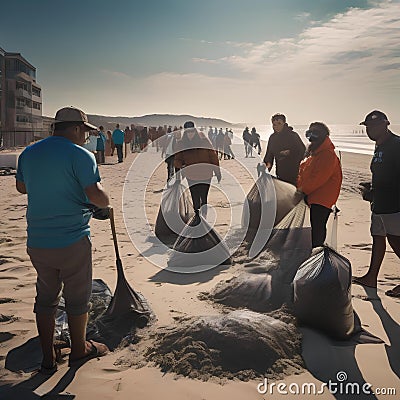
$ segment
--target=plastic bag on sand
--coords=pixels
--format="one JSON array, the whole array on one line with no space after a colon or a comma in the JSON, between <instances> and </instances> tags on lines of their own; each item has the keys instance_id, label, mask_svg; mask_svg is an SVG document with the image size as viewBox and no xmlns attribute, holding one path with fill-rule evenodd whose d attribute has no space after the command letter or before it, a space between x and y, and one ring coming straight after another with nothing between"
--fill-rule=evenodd
<instances>
[{"instance_id":1,"label":"plastic bag on sand","mask_svg":"<svg viewBox=\"0 0 400 400\"><path fill-rule=\"evenodd\" d=\"M242 226L246 231L245 241L255 243L253 252L253 255L258 253L262 247L262 242L269 237L273 227L277 225L301 200L303 196L297 191L295 186L286 182L280 180L264 172L257 180L246 197L243 209L242 218Z\"/></svg>"},{"instance_id":2,"label":"plastic bag on sand","mask_svg":"<svg viewBox=\"0 0 400 400\"><path fill-rule=\"evenodd\" d=\"M298 193L295 186L289 183L280 180L266 173L262 173L253 186L247 195L242 217L242 226L251 229L258 229L262 220L262 213L272 206L276 199L276 204L272 227L281 221L299 202L302 198L301 194ZM266 210L261 209L265 206Z\"/></svg>"},{"instance_id":3,"label":"plastic bag on sand","mask_svg":"<svg viewBox=\"0 0 400 400\"><path fill-rule=\"evenodd\" d=\"M168 270L176 272L187 273L192 273L201 272L222 264L231 264L230 253L226 245L216 231L214 231L204 218L197 212L186 226L170 251L170 257L168 261Z\"/></svg>"},{"instance_id":4,"label":"plastic bag on sand","mask_svg":"<svg viewBox=\"0 0 400 400\"><path fill-rule=\"evenodd\" d=\"M184 228L185 224L189 221L189 215L190 203L188 195L185 190L185 188L178 179L174 184L163 192L161 203L157 217L155 227L155 235L162 241L175 241L177 237Z\"/></svg>"},{"instance_id":5,"label":"plastic bag on sand","mask_svg":"<svg viewBox=\"0 0 400 400\"><path fill-rule=\"evenodd\" d=\"M110 304L112 297L112 292L106 283L100 279L94 279L92 282L92 291L90 300L91 307L89 311L89 319L87 331L88 335L93 328L92 324L102 316ZM67 315L65 311L65 307L64 298L61 298L59 305L56 312L55 339L57 341L65 343L69 347L70 345L70 338Z\"/></svg>"},{"instance_id":6,"label":"plastic bag on sand","mask_svg":"<svg viewBox=\"0 0 400 400\"><path fill-rule=\"evenodd\" d=\"M301 265L293 281L294 291L294 311L300 322L311 327L316 328L325 332L330 336L339 339L346 339L354 332L354 314L351 299L351 264L348 260L329 247L322 247L315 250L314 254Z\"/></svg>"}]
</instances>

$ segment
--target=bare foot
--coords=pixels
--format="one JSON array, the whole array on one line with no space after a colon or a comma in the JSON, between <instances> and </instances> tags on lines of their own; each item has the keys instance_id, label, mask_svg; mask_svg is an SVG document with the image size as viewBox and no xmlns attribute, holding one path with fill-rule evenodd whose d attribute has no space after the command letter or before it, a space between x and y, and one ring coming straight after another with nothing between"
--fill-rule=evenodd
<instances>
[{"instance_id":1,"label":"bare foot","mask_svg":"<svg viewBox=\"0 0 400 400\"><path fill-rule=\"evenodd\" d=\"M376 280L369 278L368 275L365 275L361 277L352 277L352 283L367 287L374 288L378 287L377 286L377 284Z\"/></svg>"}]
</instances>

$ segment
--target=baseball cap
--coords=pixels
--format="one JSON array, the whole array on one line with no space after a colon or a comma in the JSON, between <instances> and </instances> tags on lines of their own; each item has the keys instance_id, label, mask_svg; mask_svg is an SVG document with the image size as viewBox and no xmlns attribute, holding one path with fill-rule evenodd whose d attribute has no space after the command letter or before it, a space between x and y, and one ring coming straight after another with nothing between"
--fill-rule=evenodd
<instances>
[{"instance_id":1,"label":"baseball cap","mask_svg":"<svg viewBox=\"0 0 400 400\"><path fill-rule=\"evenodd\" d=\"M194 128L194 124L193 121L188 121L184 123L184 128L186 129L190 128Z\"/></svg>"},{"instance_id":2,"label":"baseball cap","mask_svg":"<svg viewBox=\"0 0 400 400\"><path fill-rule=\"evenodd\" d=\"M96 131L97 127L89 123L88 124L88 119L86 114L82 111L72 106L69 107L66 107L59 110L57 112L55 116L55 123L62 122L73 122L82 123L87 127Z\"/></svg>"},{"instance_id":3,"label":"baseball cap","mask_svg":"<svg viewBox=\"0 0 400 400\"><path fill-rule=\"evenodd\" d=\"M375 123L384 121L389 122L387 116L383 112L376 110L375 110L371 112L364 118L366 119L359 124L362 125L370 125Z\"/></svg>"}]
</instances>

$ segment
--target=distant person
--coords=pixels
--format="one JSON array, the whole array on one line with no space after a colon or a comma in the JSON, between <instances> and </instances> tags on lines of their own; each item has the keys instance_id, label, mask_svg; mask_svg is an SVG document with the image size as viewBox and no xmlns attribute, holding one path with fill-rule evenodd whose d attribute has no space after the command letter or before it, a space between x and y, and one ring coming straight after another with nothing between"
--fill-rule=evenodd
<instances>
[{"instance_id":1,"label":"distant person","mask_svg":"<svg viewBox=\"0 0 400 400\"><path fill-rule=\"evenodd\" d=\"M212 126L209 126L208 134L208 138L211 144L213 141L214 132Z\"/></svg>"},{"instance_id":2,"label":"distant person","mask_svg":"<svg viewBox=\"0 0 400 400\"><path fill-rule=\"evenodd\" d=\"M275 160L276 166L276 174L278 178L291 184L296 185L300 162L304 158L305 146L298 134L292 130L294 129L288 126L285 115L281 114L276 114L271 117L273 132L268 141L267 150L264 159L267 168L270 172Z\"/></svg>"},{"instance_id":3,"label":"distant person","mask_svg":"<svg viewBox=\"0 0 400 400\"><path fill-rule=\"evenodd\" d=\"M224 159L234 159L235 157L233 152L231 148L232 141L230 137L230 133L227 128L226 131L224 135Z\"/></svg>"},{"instance_id":4,"label":"distant person","mask_svg":"<svg viewBox=\"0 0 400 400\"><path fill-rule=\"evenodd\" d=\"M255 127L253 127L251 131L251 143L254 148L256 148L259 155L261 154L261 147L260 140L260 136L257 132Z\"/></svg>"},{"instance_id":5,"label":"distant person","mask_svg":"<svg viewBox=\"0 0 400 400\"><path fill-rule=\"evenodd\" d=\"M372 181L371 186L365 185L363 191L363 198L371 202L371 225L370 229L373 241L370 265L366 274L360 277L354 277L352 282L376 289L378 276L386 250L386 239L396 255L400 258L400 137L391 132L388 128L390 123L387 117L383 112L375 110L368 114L361 124L366 126L366 132L369 138L376 143L370 167L372 174ZM387 290L385 294L392 297L400 298L400 285L396 285L393 289Z\"/></svg>"},{"instance_id":6,"label":"distant person","mask_svg":"<svg viewBox=\"0 0 400 400\"><path fill-rule=\"evenodd\" d=\"M112 138L115 145L116 151L117 149L118 163L124 162L123 161L123 148L125 132L120 129L120 125L118 124L117 124L115 129L112 134Z\"/></svg>"},{"instance_id":7,"label":"distant person","mask_svg":"<svg viewBox=\"0 0 400 400\"><path fill-rule=\"evenodd\" d=\"M127 156L127 150L128 146L131 147L131 143L133 139L133 132L128 125L125 129L124 132L124 145L125 159Z\"/></svg>"},{"instance_id":8,"label":"distant person","mask_svg":"<svg viewBox=\"0 0 400 400\"><path fill-rule=\"evenodd\" d=\"M216 140L216 146L217 154L220 160L221 160L224 154L224 139L225 137L222 128L220 128L217 135Z\"/></svg>"},{"instance_id":9,"label":"distant person","mask_svg":"<svg viewBox=\"0 0 400 400\"><path fill-rule=\"evenodd\" d=\"M112 139L112 132L109 130L107 130L106 135L105 152L105 156L112 156L115 148L115 146Z\"/></svg>"},{"instance_id":10,"label":"distant person","mask_svg":"<svg viewBox=\"0 0 400 400\"><path fill-rule=\"evenodd\" d=\"M177 141L177 152L175 155L175 167L182 170L183 175L187 180L191 194L193 205L195 212L198 212L203 205L202 212L206 218L207 212L208 194L213 173L217 178L218 182L222 181L218 157L216 152L209 141L204 135L200 136L192 121L187 121L184 125L184 132L181 140Z\"/></svg>"},{"instance_id":11,"label":"distant person","mask_svg":"<svg viewBox=\"0 0 400 400\"><path fill-rule=\"evenodd\" d=\"M167 186L169 186L169 183L175 173L174 161L174 157L176 150L176 139L174 131L173 133L171 127L168 127L167 133L166 136L164 143L164 148L162 152L165 156L165 161L167 165Z\"/></svg>"},{"instance_id":12,"label":"distant person","mask_svg":"<svg viewBox=\"0 0 400 400\"><path fill-rule=\"evenodd\" d=\"M252 154L251 135L251 134L248 127L246 127L243 132L242 137L244 142L245 152L245 157L253 157Z\"/></svg>"},{"instance_id":13,"label":"distant person","mask_svg":"<svg viewBox=\"0 0 400 400\"><path fill-rule=\"evenodd\" d=\"M326 238L326 225L333 206L337 201L340 191L342 180L342 172L340 162L334 151L334 146L329 137L329 130L327 126L320 122L312 122L306 132L306 136L310 143L307 152L309 155L300 165L297 183L297 189L305 194L305 200L310 208L310 216L312 240L312 248L323 246Z\"/></svg>"},{"instance_id":14,"label":"distant person","mask_svg":"<svg viewBox=\"0 0 400 400\"><path fill-rule=\"evenodd\" d=\"M57 111L54 126L54 134L26 148L19 157L16 179L16 187L19 192L28 195L27 222L27 251L37 273L36 292L34 310L43 357L40 372L47 375L55 373L57 369L56 358L54 352L55 314L62 293L65 300L71 343L71 351L69 357L70 366L79 365L89 359L105 355L108 350L106 345L91 340L85 341L90 298L92 287L92 258L89 222L92 214L88 206L89 202L100 208L107 208L110 200L100 184L100 177L94 155L82 147L87 132L97 128L88 123L87 115L80 110L69 106Z\"/></svg>"},{"instance_id":15,"label":"distant person","mask_svg":"<svg viewBox=\"0 0 400 400\"><path fill-rule=\"evenodd\" d=\"M104 164L105 162L105 149L106 137L104 133L104 127L100 125L97 135L96 155L96 159L98 164Z\"/></svg>"}]
</instances>

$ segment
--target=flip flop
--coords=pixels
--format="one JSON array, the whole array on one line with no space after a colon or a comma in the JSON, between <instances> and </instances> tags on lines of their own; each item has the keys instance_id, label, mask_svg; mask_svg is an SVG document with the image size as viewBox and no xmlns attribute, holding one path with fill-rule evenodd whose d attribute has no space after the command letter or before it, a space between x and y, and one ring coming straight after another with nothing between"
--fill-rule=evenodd
<instances>
[{"instance_id":1,"label":"flip flop","mask_svg":"<svg viewBox=\"0 0 400 400\"><path fill-rule=\"evenodd\" d=\"M352 277L352 283L355 284L370 288L374 289L378 289L377 288L376 286L368 285L360 281L360 278L356 277Z\"/></svg>"},{"instance_id":2,"label":"flip flop","mask_svg":"<svg viewBox=\"0 0 400 400\"><path fill-rule=\"evenodd\" d=\"M57 365L55 362L54 365L50 367L47 367L43 365L42 364L39 370L39 373L44 374L42 375L50 376L54 374L57 370Z\"/></svg>"},{"instance_id":3,"label":"flip flop","mask_svg":"<svg viewBox=\"0 0 400 400\"><path fill-rule=\"evenodd\" d=\"M109 351L102 352L96 347L92 340L88 340L87 342L90 343L91 347L90 352L85 356L77 359L71 360L69 360L69 367L77 367L81 366L85 363L91 359L104 356Z\"/></svg>"}]
</instances>

